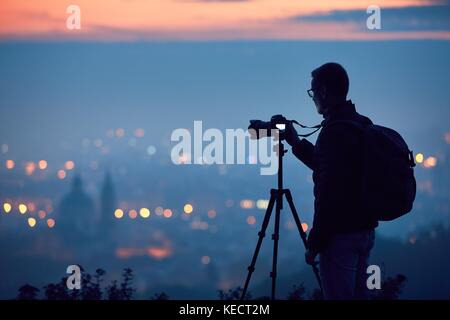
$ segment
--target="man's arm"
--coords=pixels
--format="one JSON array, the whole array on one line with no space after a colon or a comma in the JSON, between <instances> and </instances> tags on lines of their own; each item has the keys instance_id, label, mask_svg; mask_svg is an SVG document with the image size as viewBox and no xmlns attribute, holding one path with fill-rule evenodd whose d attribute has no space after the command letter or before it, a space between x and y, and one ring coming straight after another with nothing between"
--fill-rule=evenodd
<instances>
[{"instance_id":1,"label":"man's arm","mask_svg":"<svg viewBox=\"0 0 450 320\"><path fill-rule=\"evenodd\" d=\"M345 203L350 198L345 194L348 189L346 184L349 182L349 177L354 168L351 168L351 158L354 153L354 149L358 141L358 137L352 129L344 124L335 124L328 128L324 128L321 136L319 149L316 153L315 173L317 174L315 189L315 209L313 225L308 238L308 248L314 252L320 252L328 242L330 237L333 233L333 228L340 217L339 218L340 208L345 208Z\"/></svg>"},{"instance_id":2,"label":"man's arm","mask_svg":"<svg viewBox=\"0 0 450 320\"><path fill-rule=\"evenodd\" d=\"M292 148L292 153L301 161L312 170L314 170L313 159L314 150L314 146L312 143L305 139L300 139Z\"/></svg>"}]
</instances>

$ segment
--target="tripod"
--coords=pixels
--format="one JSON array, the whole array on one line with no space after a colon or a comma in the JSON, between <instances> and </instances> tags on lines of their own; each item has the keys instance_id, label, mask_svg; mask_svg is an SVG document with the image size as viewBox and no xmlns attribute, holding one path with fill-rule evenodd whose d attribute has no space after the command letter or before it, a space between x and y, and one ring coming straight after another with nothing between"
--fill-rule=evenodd
<instances>
[{"instance_id":1,"label":"tripod","mask_svg":"<svg viewBox=\"0 0 450 320\"><path fill-rule=\"evenodd\" d=\"M266 232L275 203L276 203L276 210L275 217L274 232L272 235L272 239L274 242L272 268L270 275L272 279L271 300L275 300L276 287L277 267L278 244L279 238L280 215L283 208L283 196L286 196L288 203L304 246L307 248L306 237L306 233L303 229L299 216L293 202L292 196L290 190L283 188L283 156L288 151L284 149L284 146L280 138L279 144L278 163L278 189L270 189L270 199L264 218L261 229L258 233L259 238L256 246L250 266L248 268L248 273L242 294L241 300L245 299L251 277L255 269L255 266L262 242ZM322 287L318 268L316 264L312 264L312 268L321 290L322 292Z\"/></svg>"}]
</instances>

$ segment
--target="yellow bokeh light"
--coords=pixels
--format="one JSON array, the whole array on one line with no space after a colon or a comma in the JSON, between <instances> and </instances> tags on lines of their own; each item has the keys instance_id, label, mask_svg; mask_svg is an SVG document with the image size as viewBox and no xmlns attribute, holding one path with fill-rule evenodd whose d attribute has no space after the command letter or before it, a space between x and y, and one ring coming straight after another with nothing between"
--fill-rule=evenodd
<instances>
[{"instance_id":1,"label":"yellow bokeh light","mask_svg":"<svg viewBox=\"0 0 450 320\"><path fill-rule=\"evenodd\" d=\"M23 214L25 214L27 211L28 210L26 205L22 203L20 204L19 204L18 208L20 213Z\"/></svg>"},{"instance_id":2,"label":"yellow bokeh light","mask_svg":"<svg viewBox=\"0 0 450 320\"><path fill-rule=\"evenodd\" d=\"M50 219L47 220L47 224L49 228L53 228L55 225L55 220L50 218Z\"/></svg>"},{"instance_id":3,"label":"yellow bokeh light","mask_svg":"<svg viewBox=\"0 0 450 320\"><path fill-rule=\"evenodd\" d=\"M38 163L38 165L39 169L44 170L47 168L48 164L46 160L40 160Z\"/></svg>"},{"instance_id":4,"label":"yellow bokeh light","mask_svg":"<svg viewBox=\"0 0 450 320\"><path fill-rule=\"evenodd\" d=\"M6 160L6 168L9 170L13 169L15 166L15 162L12 160Z\"/></svg>"},{"instance_id":5,"label":"yellow bokeh light","mask_svg":"<svg viewBox=\"0 0 450 320\"><path fill-rule=\"evenodd\" d=\"M74 169L75 165L73 161L70 160L65 162L65 167L67 170L71 170Z\"/></svg>"},{"instance_id":6,"label":"yellow bokeh light","mask_svg":"<svg viewBox=\"0 0 450 320\"><path fill-rule=\"evenodd\" d=\"M173 214L171 209L164 209L163 214L165 218L169 218L172 217Z\"/></svg>"},{"instance_id":7,"label":"yellow bokeh light","mask_svg":"<svg viewBox=\"0 0 450 320\"><path fill-rule=\"evenodd\" d=\"M28 219L28 225L33 228L34 226L35 228L36 223L36 219L31 217L29 218Z\"/></svg>"},{"instance_id":8,"label":"yellow bokeh light","mask_svg":"<svg viewBox=\"0 0 450 320\"><path fill-rule=\"evenodd\" d=\"M193 211L193 206L190 204L185 204L184 207L184 212L187 214L191 214Z\"/></svg>"},{"instance_id":9,"label":"yellow bokeh light","mask_svg":"<svg viewBox=\"0 0 450 320\"><path fill-rule=\"evenodd\" d=\"M133 210L130 210L128 214L131 219L136 219L137 215L138 215L136 210L132 209Z\"/></svg>"},{"instance_id":10,"label":"yellow bokeh light","mask_svg":"<svg viewBox=\"0 0 450 320\"><path fill-rule=\"evenodd\" d=\"M66 178L66 172L63 170L59 170L57 173L58 178L61 179L61 180Z\"/></svg>"},{"instance_id":11,"label":"yellow bokeh light","mask_svg":"<svg viewBox=\"0 0 450 320\"><path fill-rule=\"evenodd\" d=\"M5 213L9 213L11 211L12 207L13 206L9 203L6 202L3 204L3 208Z\"/></svg>"},{"instance_id":12,"label":"yellow bokeh light","mask_svg":"<svg viewBox=\"0 0 450 320\"><path fill-rule=\"evenodd\" d=\"M261 199L257 200L256 204L257 208L262 210L267 209L269 201L265 199Z\"/></svg>"},{"instance_id":13,"label":"yellow bokeh light","mask_svg":"<svg viewBox=\"0 0 450 320\"><path fill-rule=\"evenodd\" d=\"M424 155L422 153L418 153L417 155L416 153L415 159L417 163L422 163L424 159Z\"/></svg>"},{"instance_id":14,"label":"yellow bokeh light","mask_svg":"<svg viewBox=\"0 0 450 320\"><path fill-rule=\"evenodd\" d=\"M142 218L148 218L150 215L150 210L147 208L141 208L139 213Z\"/></svg>"},{"instance_id":15,"label":"yellow bokeh light","mask_svg":"<svg viewBox=\"0 0 450 320\"><path fill-rule=\"evenodd\" d=\"M121 219L124 215L124 213L122 209L116 209L114 213L114 215L117 219Z\"/></svg>"}]
</instances>

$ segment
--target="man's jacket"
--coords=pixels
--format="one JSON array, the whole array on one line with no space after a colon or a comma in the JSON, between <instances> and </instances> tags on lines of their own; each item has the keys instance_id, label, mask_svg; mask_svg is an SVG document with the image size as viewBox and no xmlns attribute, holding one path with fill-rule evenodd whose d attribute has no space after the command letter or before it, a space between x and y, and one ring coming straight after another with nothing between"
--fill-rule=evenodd
<instances>
[{"instance_id":1,"label":"man's jacket","mask_svg":"<svg viewBox=\"0 0 450 320\"><path fill-rule=\"evenodd\" d=\"M357 113L354 104L348 100L347 103L339 107L322 121L322 128L315 145L304 139L292 149L295 156L313 170L314 192L315 199L314 206L314 218L313 225L308 238L308 249L317 252L323 251L331 237L335 234L339 234L374 229L379 223L368 217L362 209L361 195L363 150L362 146L362 134L357 127L340 121L355 121L365 124L372 124L370 119Z\"/></svg>"}]
</instances>

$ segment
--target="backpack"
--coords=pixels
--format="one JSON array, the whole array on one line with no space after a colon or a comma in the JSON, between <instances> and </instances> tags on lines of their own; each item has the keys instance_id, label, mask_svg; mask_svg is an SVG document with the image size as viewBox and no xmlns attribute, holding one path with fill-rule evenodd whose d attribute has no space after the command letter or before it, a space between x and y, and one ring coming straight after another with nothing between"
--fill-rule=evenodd
<instances>
[{"instance_id":1,"label":"backpack","mask_svg":"<svg viewBox=\"0 0 450 320\"><path fill-rule=\"evenodd\" d=\"M413 154L400 134L394 130L389 128L373 124L363 124L355 121L345 120L338 120L339 123L343 122L351 125L362 131L363 139L363 153L362 198L363 208L370 216L379 221L390 221L411 212L416 195L416 182L413 168L415 165Z\"/></svg>"}]
</instances>

